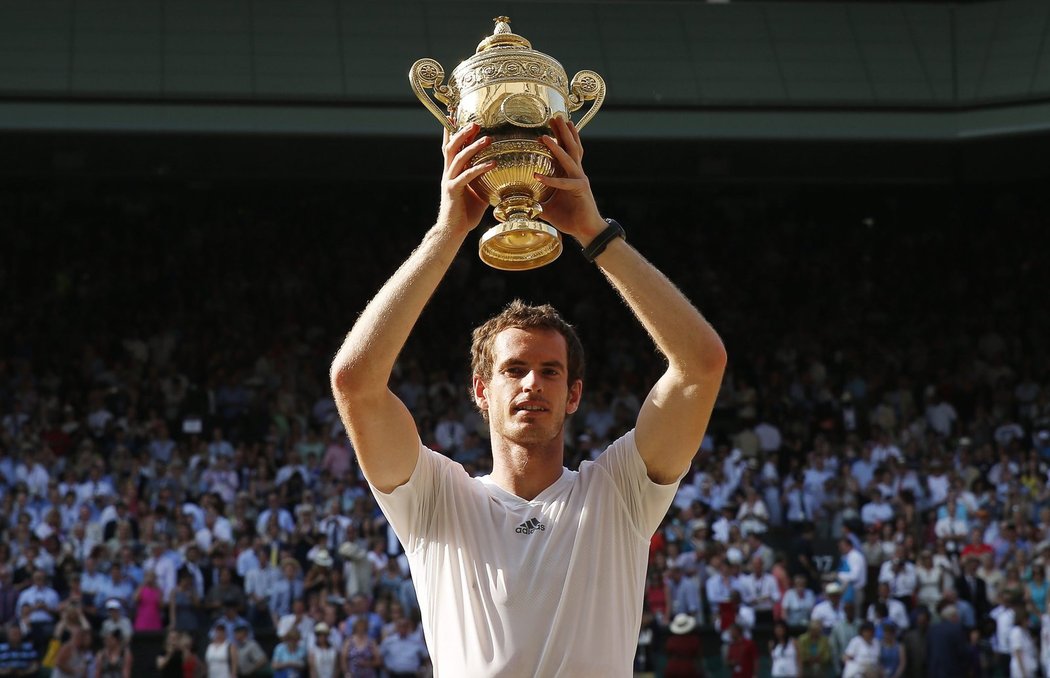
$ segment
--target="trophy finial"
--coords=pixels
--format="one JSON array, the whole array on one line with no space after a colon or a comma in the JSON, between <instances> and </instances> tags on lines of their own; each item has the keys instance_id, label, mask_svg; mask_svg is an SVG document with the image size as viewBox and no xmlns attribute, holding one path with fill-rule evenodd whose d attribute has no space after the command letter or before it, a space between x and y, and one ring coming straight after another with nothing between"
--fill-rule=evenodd
<instances>
[{"instance_id":1,"label":"trophy finial","mask_svg":"<svg viewBox=\"0 0 1050 678\"><path fill-rule=\"evenodd\" d=\"M521 36L514 34L510 26L510 18L506 16L498 16L493 19L495 26L493 34L487 37L479 43L477 50L478 53L490 48L516 48L531 49L531 44L528 40Z\"/></svg>"}]
</instances>

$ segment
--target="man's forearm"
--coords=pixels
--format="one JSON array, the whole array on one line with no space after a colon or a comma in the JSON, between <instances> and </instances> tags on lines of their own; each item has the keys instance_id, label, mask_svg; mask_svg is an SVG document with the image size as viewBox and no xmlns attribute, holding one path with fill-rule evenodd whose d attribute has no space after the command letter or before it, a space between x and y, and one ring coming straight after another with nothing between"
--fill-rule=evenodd
<instances>
[{"instance_id":1,"label":"man's forearm","mask_svg":"<svg viewBox=\"0 0 1050 678\"><path fill-rule=\"evenodd\" d=\"M617 290L667 359L671 367L684 375L702 378L714 371L720 371L725 359L725 350L717 333L694 306L666 276L623 240L616 238L596 260L603 272Z\"/></svg>"},{"instance_id":2,"label":"man's forearm","mask_svg":"<svg viewBox=\"0 0 1050 678\"><path fill-rule=\"evenodd\" d=\"M440 224L429 229L420 245L380 290L367 306L347 336L332 365L332 382L342 390L375 393L386 388L395 361L423 309L443 277L467 235Z\"/></svg>"}]
</instances>

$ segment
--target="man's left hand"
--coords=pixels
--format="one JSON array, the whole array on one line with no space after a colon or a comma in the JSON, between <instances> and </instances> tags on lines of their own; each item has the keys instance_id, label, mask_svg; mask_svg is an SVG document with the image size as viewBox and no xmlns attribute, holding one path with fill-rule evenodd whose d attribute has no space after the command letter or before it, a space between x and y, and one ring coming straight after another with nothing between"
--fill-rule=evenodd
<instances>
[{"instance_id":1,"label":"man's left hand","mask_svg":"<svg viewBox=\"0 0 1050 678\"><path fill-rule=\"evenodd\" d=\"M540 141L549 149L565 175L561 177L549 177L536 173L535 177L540 183L558 190L550 200L543 205L542 219L552 224L560 231L575 238L585 247L607 227L598 210L587 176L582 167L583 149L578 130L572 121L556 116L550 122L556 138L545 135L540 137Z\"/></svg>"}]
</instances>

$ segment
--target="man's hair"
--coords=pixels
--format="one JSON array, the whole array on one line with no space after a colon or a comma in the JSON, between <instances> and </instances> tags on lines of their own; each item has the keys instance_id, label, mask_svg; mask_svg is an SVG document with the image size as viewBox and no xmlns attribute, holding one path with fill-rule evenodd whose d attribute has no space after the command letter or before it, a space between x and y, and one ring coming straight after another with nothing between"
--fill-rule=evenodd
<instances>
[{"instance_id":1,"label":"man's hair","mask_svg":"<svg viewBox=\"0 0 1050 678\"><path fill-rule=\"evenodd\" d=\"M493 349L496 336L505 329L512 328L527 330L540 329L555 331L564 337L567 348L567 363L566 367L569 386L584 377L584 354L582 345L573 326L566 322L552 306L546 304L534 306L515 299L500 312L473 331L471 351L471 364L472 374L486 380L491 379L494 366L494 354Z\"/></svg>"}]
</instances>

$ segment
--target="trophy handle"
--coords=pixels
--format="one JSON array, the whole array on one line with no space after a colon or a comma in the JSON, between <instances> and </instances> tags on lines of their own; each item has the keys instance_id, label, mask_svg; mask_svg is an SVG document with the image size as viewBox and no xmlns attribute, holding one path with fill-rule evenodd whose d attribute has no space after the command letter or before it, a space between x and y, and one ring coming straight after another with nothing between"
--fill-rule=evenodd
<instances>
[{"instance_id":1,"label":"trophy handle","mask_svg":"<svg viewBox=\"0 0 1050 678\"><path fill-rule=\"evenodd\" d=\"M409 71L409 79L413 90L417 97L423 104L445 127L451 133L458 131L451 120L427 94L424 89L432 89L436 99L447 105L452 102L452 93L447 85L441 84L444 78L444 70L440 63L433 59L425 58L415 62Z\"/></svg>"},{"instance_id":2,"label":"trophy handle","mask_svg":"<svg viewBox=\"0 0 1050 678\"><path fill-rule=\"evenodd\" d=\"M602 77L594 71L586 70L581 70L574 75L569 88L568 107L570 113L580 109L586 101L593 101L591 107L576 125L577 130L582 130L586 124L590 121L602 106L606 93L606 86Z\"/></svg>"}]
</instances>

